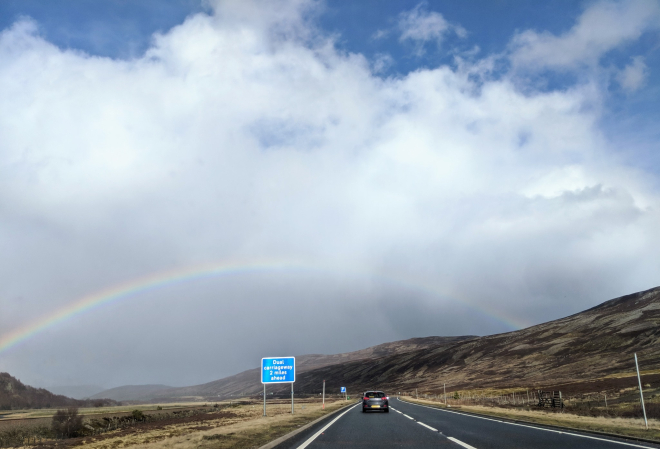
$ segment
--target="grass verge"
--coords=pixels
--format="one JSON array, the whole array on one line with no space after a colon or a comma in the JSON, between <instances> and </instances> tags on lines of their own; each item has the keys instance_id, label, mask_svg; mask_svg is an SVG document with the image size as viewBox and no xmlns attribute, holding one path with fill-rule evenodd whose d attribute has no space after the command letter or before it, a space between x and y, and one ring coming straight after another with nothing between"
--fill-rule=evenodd
<instances>
[{"instance_id":1,"label":"grass verge","mask_svg":"<svg viewBox=\"0 0 660 449\"><path fill-rule=\"evenodd\" d=\"M262 408L260 404L241 405L223 409L216 419L212 414L202 417L193 417L175 422L156 422L139 425L99 435L55 442L41 446L63 448L82 447L96 449L139 448L157 449L161 448L176 449L199 448L203 449L232 448L257 448L340 408L349 404L341 399L333 402L326 401L325 411L318 402L296 404L295 414L291 415L291 403L268 404L267 409L268 417L262 417Z\"/></svg>"},{"instance_id":2,"label":"grass verge","mask_svg":"<svg viewBox=\"0 0 660 449\"><path fill-rule=\"evenodd\" d=\"M538 424L555 426L569 429L607 433L624 437L631 437L656 442L660 442L660 421L653 419L648 420L649 430L645 429L643 419L631 418L615 418L582 416L566 413L553 412L531 408L523 409L510 409L473 405L462 405L458 407L450 407L459 410L490 416L504 418ZM405 397L401 398L406 401L445 409L445 405L435 401Z\"/></svg>"}]
</instances>

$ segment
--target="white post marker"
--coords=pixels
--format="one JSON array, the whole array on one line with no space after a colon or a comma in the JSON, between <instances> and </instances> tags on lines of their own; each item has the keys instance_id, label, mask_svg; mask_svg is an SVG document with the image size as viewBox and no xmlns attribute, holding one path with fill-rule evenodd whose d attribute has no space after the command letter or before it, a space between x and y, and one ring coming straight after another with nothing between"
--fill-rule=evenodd
<instances>
[{"instance_id":1,"label":"white post marker","mask_svg":"<svg viewBox=\"0 0 660 449\"><path fill-rule=\"evenodd\" d=\"M323 380L322 401L322 408L325 409L325 380Z\"/></svg>"},{"instance_id":2,"label":"white post marker","mask_svg":"<svg viewBox=\"0 0 660 449\"><path fill-rule=\"evenodd\" d=\"M648 423L646 414L645 409L643 394L642 387L641 379L638 365L638 361L636 353L635 352L634 356L636 367L639 386L640 393L640 397L643 414L646 428L648 431Z\"/></svg>"},{"instance_id":3,"label":"white post marker","mask_svg":"<svg viewBox=\"0 0 660 449\"><path fill-rule=\"evenodd\" d=\"M295 357L269 357L267 358L262 358L261 367L261 381L264 386L264 406L263 416L266 416L266 384L287 383L291 383L292 393L292 414L293 412L293 384L295 381Z\"/></svg>"}]
</instances>

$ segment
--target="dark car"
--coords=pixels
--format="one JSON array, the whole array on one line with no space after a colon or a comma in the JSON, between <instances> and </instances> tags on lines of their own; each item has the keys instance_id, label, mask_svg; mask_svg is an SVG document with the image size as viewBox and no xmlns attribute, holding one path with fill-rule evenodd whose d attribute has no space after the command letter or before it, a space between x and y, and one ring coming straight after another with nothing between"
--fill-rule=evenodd
<instances>
[{"instance_id":1,"label":"dark car","mask_svg":"<svg viewBox=\"0 0 660 449\"><path fill-rule=\"evenodd\" d=\"M377 410L381 410L387 413L389 412L389 399L385 393L381 391L366 391L363 396L363 400L362 411L364 412Z\"/></svg>"}]
</instances>

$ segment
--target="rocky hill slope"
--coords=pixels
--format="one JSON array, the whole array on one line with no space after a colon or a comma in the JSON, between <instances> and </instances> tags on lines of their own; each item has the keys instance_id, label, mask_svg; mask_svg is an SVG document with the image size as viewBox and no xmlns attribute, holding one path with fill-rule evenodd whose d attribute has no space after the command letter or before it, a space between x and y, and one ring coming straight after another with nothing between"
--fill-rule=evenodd
<instances>
[{"instance_id":1,"label":"rocky hill slope","mask_svg":"<svg viewBox=\"0 0 660 449\"><path fill-rule=\"evenodd\" d=\"M351 362L380 358L402 353L429 348L437 348L450 346L458 342L469 340L478 337L472 336L464 336L444 337L430 336L386 343L353 352L329 355L317 354L304 355L296 357L296 363L297 375L313 370L328 366L339 366ZM135 394L130 397L124 397L124 400L149 401L178 400L182 398L199 397L214 399L257 394L262 390L259 374L259 369L255 368L225 378L200 385L150 392L135 390ZM101 392L98 397L104 396Z\"/></svg>"},{"instance_id":2,"label":"rocky hill slope","mask_svg":"<svg viewBox=\"0 0 660 449\"><path fill-rule=\"evenodd\" d=\"M36 388L25 385L19 380L6 373L0 373L0 411L7 410L75 406L108 405L114 401L101 400L96 402L76 400L65 396L54 394L47 390L40 388Z\"/></svg>"},{"instance_id":3,"label":"rocky hill slope","mask_svg":"<svg viewBox=\"0 0 660 449\"><path fill-rule=\"evenodd\" d=\"M660 286L653 289L617 298L585 311L563 318L516 331L483 337L427 337L387 343L351 353L331 355L308 355L297 357L296 393L316 394L321 391L322 381L326 379L326 391L334 392L344 385L353 392L376 387L390 391L410 391L416 388L440 391L444 382L450 390L495 387L545 388L551 385L585 383L606 377L630 374L634 371L633 353L637 352L642 370L660 370ZM259 369L254 369L202 385L164 390L132 396L134 400L162 401L189 398L215 399L260 394ZM287 395L290 390L288 385L272 385L268 391Z\"/></svg>"},{"instance_id":4,"label":"rocky hill slope","mask_svg":"<svg viewBox=\"0 0 660 449\"><path fill-rule=\"evenodd\" d=\"M372 361L357 361L328 366L303 373L296 381L297 391L319 392L322 380L327 379L326 387L331 389L346 386L355 390L378 387L394 391L410 391L415 388L440 391L444 382L456 389L495 387L537 387L582 381L634 372L633 354L637 352L642 370L660 370L660 287L645 291L614 299L575 315L512 332L477 338L446 346L426 348L379 358Z\"/></svg>"},{"instance_id":5,"label":"rocky hill slope","mask_svg":"<svg viewBox=\"0 0 660 449\"><path fill-rule=\"evenodd\" d=\"M174 387L158 384L149 384L145 385L128 385L109 389L99 392L89 398L92 399L101 399L105 398L117 401L131 401L141 397L157 394L163 391L172 389Z\"/></svg>"}]
</instances>

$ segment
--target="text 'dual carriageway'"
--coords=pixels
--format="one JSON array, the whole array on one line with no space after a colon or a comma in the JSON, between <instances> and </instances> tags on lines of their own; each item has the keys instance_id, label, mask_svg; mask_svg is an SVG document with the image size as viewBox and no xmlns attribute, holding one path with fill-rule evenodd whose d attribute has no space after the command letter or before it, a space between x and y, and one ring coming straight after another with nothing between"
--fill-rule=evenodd
<instances>
[{"instance_id":1,"label":"text 'dual carriageway'","mask_svg":"<svg viewBox=\"0 0 660 449\"><path fill-rule=\"evenodd\" d=\"M263 383L290 383L295 382L295 357L280 357L278 358L262 358L261 381Z\"/></svg>"}]
</instances>

